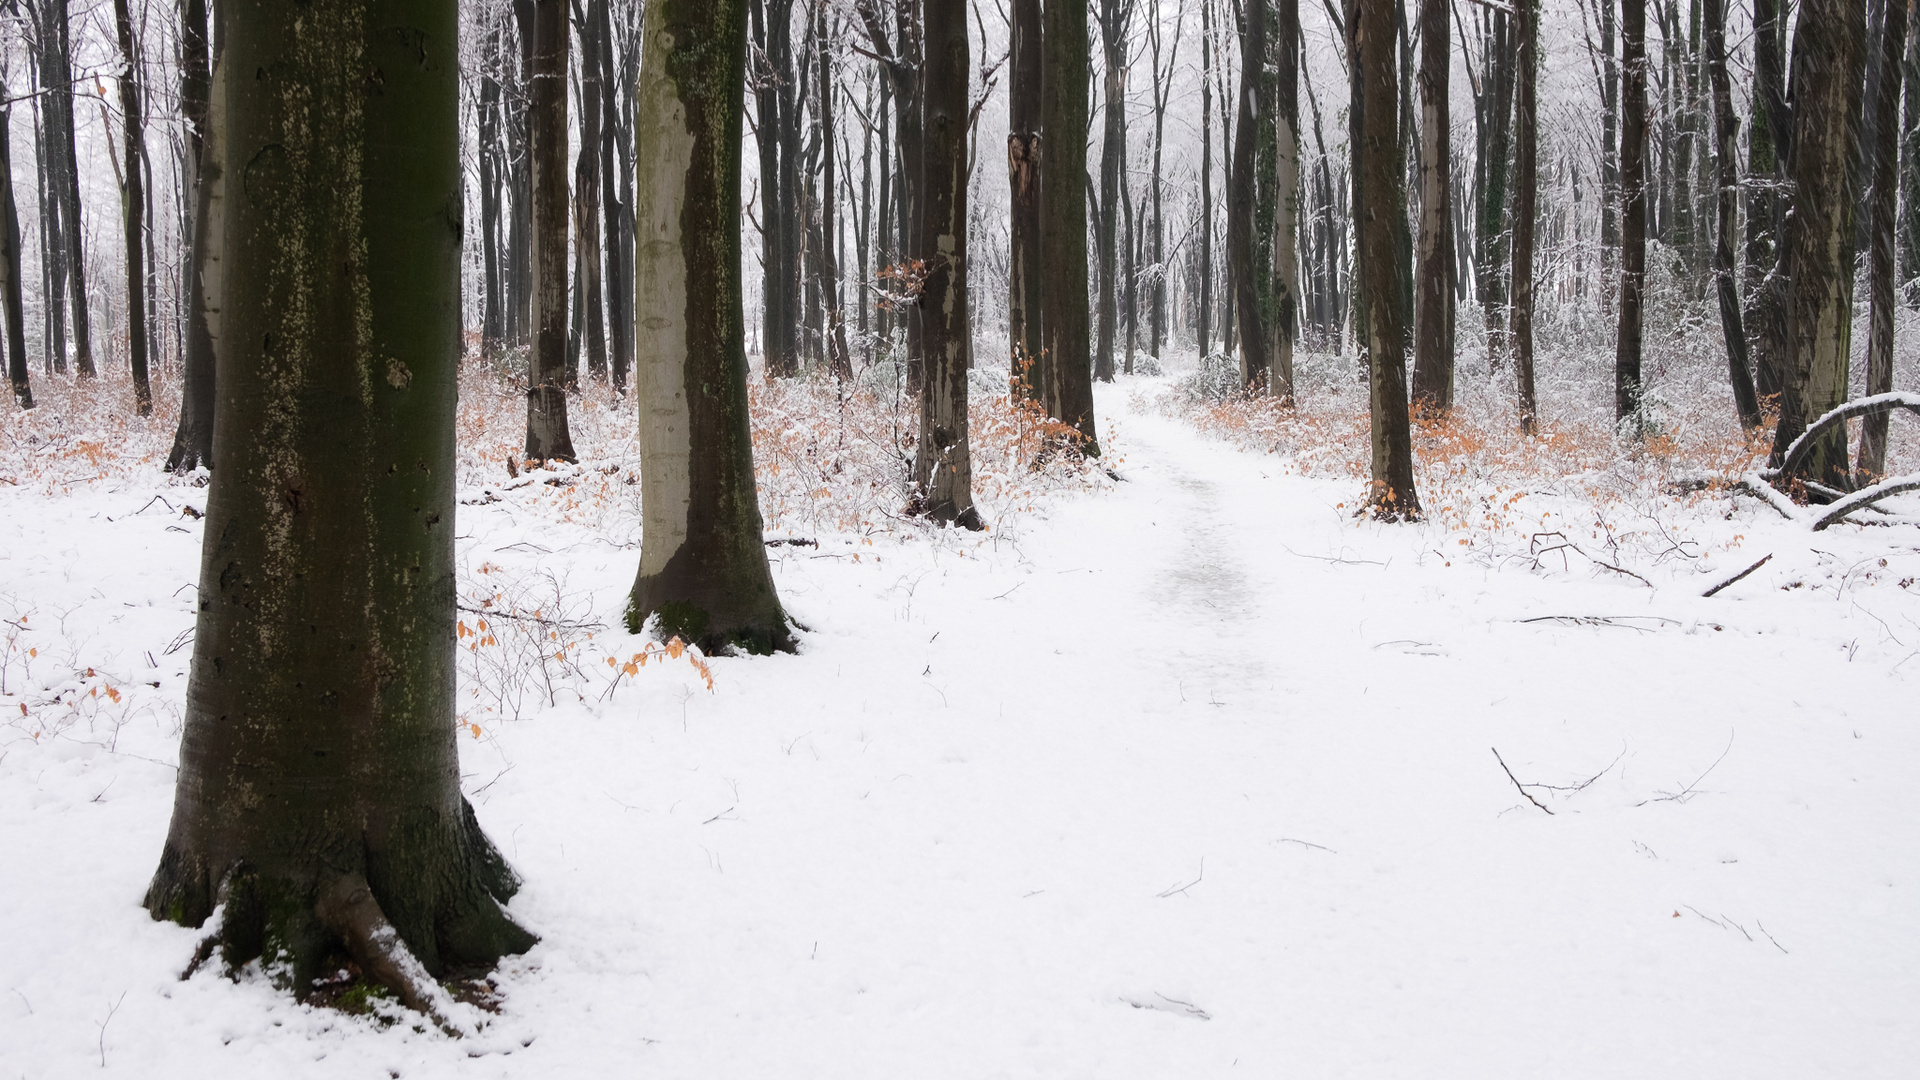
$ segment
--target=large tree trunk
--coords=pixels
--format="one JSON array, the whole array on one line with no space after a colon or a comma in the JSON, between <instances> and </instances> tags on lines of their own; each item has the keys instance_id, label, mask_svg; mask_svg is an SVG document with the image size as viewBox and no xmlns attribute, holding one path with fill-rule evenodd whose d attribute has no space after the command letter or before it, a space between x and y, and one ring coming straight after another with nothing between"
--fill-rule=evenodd
<instances>
[{"instance_id":1,"label":"large tree trunk","mask_svg":"<svg viewBox=\"0 0 1920 1080\"><path fill-rule=\"evenodd\" d=\"M137 77L139 62L127 0L115 0L116 33L124 67L119 83L126 165L121 195L123 232L127 281L126 305L128 328L129 359L138 415L146 416L152 413L152 398L148 368L148 333L146 295L143 174L144 144Z\"/></svg>"},{"instance_id":2,"label":"large tree trunk","mask_svg":"<svg viewBox=\"0 0 1920 1080\"><path fill-rule=\"evenodd\" d=\"M226 269L221 275L219 397L192 669L172 824L144 904L154 916L198 927L223 902L219 937L231 966L259 957L290 972L296 995L346 954L370 970L395 953L394 938L434 975L456 964L487 964L534 942L498 908L517 883L461 795L454 721L454 379L460 350L459 206L456 11L448 0L312 0L303 6L223 4L214 144L247 177L243 196L221 201ZM345 885L362 917L343 920L330 902ZM381 72L383 93L367 93L368 71Z\"/></svg>"},{"instance_id":3,"label":"large tree trunk","mask_svg":"<svg viewBox=\"0 0 1920 1080\"><path fill-rule=\"evenodd\" d=\"M1412 385L1413 402L1425 413L1441 417L1450 411L1453 399L1455 320L1453 213L1450 177L1451 155L1449 6L1447 0L1420 0L1421 69L1418 77L1422 151L1420 158L1421 201L1415 279L1415 334Z\"/></svg>"},{"instance_id":4,"label":"large tree trunk","mask_svg":"<svg viewBox=\"0 0 1920 1080\"><path fill-rule=\"evenodd\" d=\"M1645 419L1642 413L1642 385L1643 303L1645 286L1647 106L1644 0L1623 0L1621 18L1624 85L1620 158L1622 213L1620 301L1615 363L1616 421L1632 418L1635 431L1644 431Z\"/></svg>"},{"instance_id":5,"label":"large tree trunk","mask_svg":"<svg viewBox=\"0 0 1920 1080\"><path fill-rule=\"evenodd\" d=\"M11 130L11 104L0 105L0 305L4 306L8 377L16 403L22 409L34 408L28 368L24 332L24 308L22 294L19 220L13 193L10 138ZM0 97L6 96L5 88L0 86Z\"/></svg>"},{"instance_id":6,"label":"large tree trunk","mask_svg":"<svg viewBox=\"0 0 1920 1080\"><path fill-rule=\"evenodd\" d=\"M1727 0L1704 0L1706 61L1711 88L1715 127L1716 227L1714 262L1719 308L1737 414L1744 430L1751 435L1762 422L1750 369L1748 344L1743 324L1734 257L1739 212L1738 119L1733 112L1726 64L1725 17Z\"/></svg>"},{"instance_id":7,"label":"large tree trunk","mask_svg":"<svg viewBox=\"0 0 1920 1080\"><path fill-rule=\"evenodd\" d=\"M1076 430L1081 436L1080 450L1091 457L1099 455L1091 388L1087 256L1086 157L1084 133L1088 123L1088 41L1086 5L1062 1L1046 6L1044 37L1044 155L1042 171L1042 262L1047 270L1042 290L1046 375L1044 404L1049 415Z\"/></svg>"},{"instance_id":8,"label":"large tree trunk","mask_svg":"<svg viewBox=\"0 0 1920 1080\"><path fill-rule=\"evenodd\" d=\"M1228 232L1230 274L1236 294L1236 313L1240 321L1241 386L1265 390L1270 374L1269 340L1261 319L1260 282L1266 270L1255 266L1256 152L1261 126L1259 87L1266 49L1266 0L1249 0L1247 5L1231 175Z\"/></svg>"},{"instance_id":9,"label":"large tree trunk","mask_svg":"<svg viewBox=\"0 0 1920 1080\"><path fill-rule=\"evenodd\" d=\"M740 174L746 26L743 0L654 0L646 6L640 81L636 95L636 386L641 423L643 545L625 621L635 634L657 617L657 633L681 638L710 652L736 647L757 654L794 645L767 563L752 458L741 281Z\"/></svg>"},{"instance_id":10,"label":"large tree trunk","mask_svg":"<svg viewBox=\"0 0 1920 1080\"><path fill-rule=\"evenodd\" d=\"M920 299L927 374L920 393L919 430L913 476L919 509L934 521L954 523L976 531L985 527L972 500L967 375L970 335L967 271L968 95L970 64L965 0L925 0L924 131L922 201L924 215L921 234L929 240L930 259Z\"/></svg>"},{"instance_id":11,"label":"large tree trunk","mask_svg":"<svg viewBox=\"0 0 1920 1080\"><path fill-rule=\"evenodd\" d=\"M1882 144L1875 156L1871 191L1870 332L1867 359L1866 394L1870 395L1891 392L1894 360L1895 246L1898 160L1901 140L1898 128L1903 73L1902 69L1910 12L1906 0L1888 0L1880 42L1882 72L1874 100L1866 104L1879 119L1875 129ZM1879 481L1884 473L1888 433L1888 415L1883 412L1864 418L1855 477L1857 486L1863 487Z\"/></svg>"},{"instance_id":12,"label":"large tree trunk","mask_svg":"<svg viewBox=\"0 0 1920 1080\"><path fill-rule=\"evenodd\" d=\"M1516 0L1516 68L1512 288L1511 334L1515 365L1518 414L1522 433L1529 436L1537 434L1537 403L1535 389L1533 326L1534 310L1534 263L1538 137L1537 126L1538 22L1540 0Z\"/></svg>"},{"instance_id":13,"label":"large tree trunk","mask_svg":"<svg viewBox=\"0 0 1920 1080\"><path fill-rule=\"evenodd\" d=\"M575 285L575 306L584 316L583 341L589 375L607 380L608 372L602 289L603 244L601 230L601 164L603 108L602 95L607 93L600 64L602 48L599 9L609 0L588 0L588 10L580 24L579 101L579 145L574 174L574 233L578 273Z\"/></svg>"},{"instance_id":14,"label":"large tree trunk","mask_svg":"<svg viewBox=\"0 0 1920 1080\"><path fill-rule=\"evenodd\" d=\"M529 115L532 183L532 306L533 340L529 356L528 408L525 454L530 461L576 461L569 430L566 401L568 328L568 236L569 196L566 165L569 31L566 0L534 0L533 35Z\"/></svg>"},{"instance_id":15,"label":"large tree trunk","mask_svg":"<svg viewBox=\"0 0 1920 1080\"><path fill-rule=\"evenodd\" d=\"M628 71L627 54L633 50L625 37L616 38L607 0L596 0L592 9L599 24L600 52L599 63L603 78L602 101L601 195L604 221L605 281L610 375L614 389L624 394L632 361L631 278L632 242L626 225L631 193L622 187L621 179L631 174L621 163L631 152L628 100L631 88L630 79L622 76Z\"/></svg>"},{"instance_id":16,"label":"large tree trunk","mask_svg":"<svg viewBox=\"0 0 1920 1080\"><path fill-rule=\"evenodd\" d=\"M1383 520L1413 520L1421 514L1411 464L1411 443L1405 373L1407 335L1402 297L1408 270L1401 247L1399 222L1405 221L1404 170L1399 148L1393 0L1353 0L1348 31L1349 62L1358 79L1353 130L1356 142L1358 250L1364 292L1366 363L1370 375L1371 479L1366 502L1369 513Z\"/></svg>"},{"instance_id":17,"label":"large tree trunk","mask_svg":"<svg viewBox=\"0 0 1920 1080\"><path fill-rule=\"evenodd\" d=\"M1788 351L1774 449L1776 460L1813 419L1842 403L1847 397L1853 275L1853 215L1858 192L1854 143L1859 133L1864 44L1864 14L1859 4L1845 0L1803 0L1794 38L1792 84L1796 128L1791 156L1795 203L1787 225ZM1804 478L1844 490L1851 482L1845 427L1837 425L1802 458L1804 468L1783 482Z\"/></svg>"},{"instance_id":18,"label":"large tree trunk","mask_svg":"<svg viewBox=\"0 0 1920 1080\"><path fill-rule=\"evenodd\" d=\"M1008 101L1009 109L1008 161L1010 194L1009 287L1008 314L1013 384L1018 393L1034 395L1043 345L1041 317L1041 284L1045 277L1040 248L1041 208L1042 39L1041 0L1011 0Z\"/></svg>"}]
</instances>

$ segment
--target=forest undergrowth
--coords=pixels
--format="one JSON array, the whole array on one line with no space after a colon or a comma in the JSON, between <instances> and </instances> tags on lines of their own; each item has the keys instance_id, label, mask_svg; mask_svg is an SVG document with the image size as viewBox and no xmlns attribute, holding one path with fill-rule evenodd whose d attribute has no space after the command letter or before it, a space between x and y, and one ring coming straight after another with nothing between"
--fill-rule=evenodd
<instances>
[{"instance_id":1,"label":"forest undergrowth","mask_svg":"<svg viewBox=\"0 0 1920 1080\"><path fill-rule=\"evenodd\" d=\"M1715 575L1725 560L1702 556L1739 551L1750 537L1743 523L1778 519L1743 483L1767 463L1772 422L1749 439L1737 422L1717 325L1671 302L1650 332L1646 361L1650 434L1633 438L1613 423L1612 350L1604 327L1560 323L1544 334L1536 381L1541 411L1538 437L1520 434L1512 367L1489 364L1479 309L1463 306L1454 409L1443 418L1412 412L1415 479L1425 517L1423 555L1496 569L1613 574L1640 585L1687 584L1689 575ZM1305 352L1296 360L1297 405L1285 408L1276 398L1236 391L1237 368L1220 354L1196 361L1140 404L1188 420L1207 435L1271 457L1284 473L1353 482L1355 497L1340 508L1357 508L1369 471L1367 391L1354 355ZM1898 413L1891 424L1888 475L1920 472L1920 423ZM1920 389L1920 367L1909 345L1920 331L1920 314L1903 311L1895 388ZM1865 324L1855 327L1856 354L1865 346ZM1859 423L1851 426L1849 447L1859 447ZM1860 383L1865 358L1856 357L1855 382ZM1912 515L1912 499L1890 509Z\"/></svg>"},{"instance_id":2,"label":"forest undergrowth","mask_svg":"<svg viewBox=\"0 0 1920 1080\"><path fill-rule=\"evenodd\" d=\"M456 554L461 728L474 738L562 701L612 701L650 666L669 665L683 694L712 689L716 673L697 649L627 635L617 618L640 546L638 415L631 399L590 378L569 399L569 420L578 463L524 462L525 380L515 364L468 358L459 377L456 483L460 512ZM750 383L756 472L769 552L879 563L899 548L931 546L959 557L1014 535L1054 497L1110 487L1110 475L1072 453L1040 453L1060 430L985 371L974 379L971 412L975 499L990 527L982 534L940 527L906 513L917 414L914 401L882 363L846 387L821 377ZM178 387L171 372L157 372L154 416L137 418L125 379L37 379L38 409L0 413L0 484L51 513L116 517L95 504L133 507L197 541L209 474L170 475L163 469L177 418ZM147 675L164 667L183 668L192 651L191 588L175 596L179 626L146 657L102 658L104 643L77 614L88 602L55 611L0 585L0 719L11 739L38 743L54 735L112 749L127 722L152 712L176 735L182 718L180 692ZM626 568L608 576L574 572L588 553ZM191 582L198 560L166 569Z\"/></svg>"}]
</instances>

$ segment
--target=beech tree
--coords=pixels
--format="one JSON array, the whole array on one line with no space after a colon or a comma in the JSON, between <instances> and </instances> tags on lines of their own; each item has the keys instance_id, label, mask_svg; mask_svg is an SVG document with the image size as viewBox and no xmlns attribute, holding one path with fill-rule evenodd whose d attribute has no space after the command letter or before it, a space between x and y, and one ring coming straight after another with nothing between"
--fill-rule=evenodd
<instances>
[{"instance_id":1,"label":"beech tree","mask_svg":"<svg viewBox=\"0 0 1920 1080\"><path fill-rule=\"evenodd\" d=\"M1041 214L1040 194L1042 98L1042 59L1041 0L1011 0L1009 15L1010 44L1008 98L1009 110L1008 159L1010 198L1008 315L1012 370L1017 391L1035 392L1043 346L1041 327L1041 286L1045 273L1041 260L1040 234Z\"/></svg>"},{"instance_id":2,"label":"beech tree","mask_svg":"<svg viewBox=\"0 0 1920 1080\"><path fill-rule=\"evenodd\" d=\"M1089 41L1086 4L1053 0L1046 5L1043 36L1044 78L1041 251L1046 272L1042 285L1043 363L1045 367L1043 403L1049 415L1080 432L1082 452L1095 457L1099 452L1092 401L1087 236L1086 148L1084 135L1088 124Z\"/></svg>"},{"instance_id":3,"label":"beech tree","mask_svg":"<svg viewBox=\"0 0 1920 1080\"><path fill-rule=\"evenodd\" d=\"M1265 388L1270 374L1269 340L1262 322L1259 283L1264 274L1256 272L1254 247L1256 183L1256 144L1262 128L1261 101L1259 90L1266 51L1266 0L1250 0L1246 8L1246 31L1242 39L1242 59L1229 192L1228 225L1228 254L1239 327L1242 386Z\"/></svg>"},{"instance_id":4,"label":"beech tree","mask_svg":"<svg viewBox=\"0 0 1920 1080\"><path fill-rule=\"evenodd\" d=\"M531 461L576 461L570 437L566 403L568 326L568 227L570 200L566 167L569 35L566 0L531 0L531 65L529 118L532 184L532 305L533 339L529 357L525 456Z\"/></svg>"},{"instance_id":5,"label":"beech tree","mask_svg":"<svg viewBox=\"0 0 1920 1080\"><path fill-rule=\"evenodd\" d=\"M1515 368L1519 419L1522 432L1529 436L1537 432L1537 405L1535 389L1533 324L1534 318L1534 249L1537 190L1537 90L1538 0L1516 0L1515 33L1517 37L1514 142L1514 177L1511 331Z\"/></svg>"},{"instance_id":6,"label":"beech tree","mask_svg":"<svg viewBox=\"0 0 1920 1080\"><path fill-rule=\"evenodd\" d=\"M1421 514L1412 472L1410 427L1405 377L1406 331L1403 305L1396 301L1405 293L1408 270L1399 240L1405 216L1404 171L1399 144L1393 0L1353 0L1347 31L1349 61L1356 83L1352 136L1355 146L1359 271L1365 296L1363 337L1370 388L1371 440L1371 477L1365 509L1382 520L1414 520Z\"/></svg>"},{"instance_id":7,"label":"beech tree","mask_svg":"<svg viewBox=\"0 0 1920 1080\"><path fill-rule=\"evenodd\" d=\"M148 367L148 330L145 298L146 290L143 174L144 140L138 78L141 57L135 44L128 0L114 0L115 19L123 69L118 82L123 125L125 165L121 190L123 232L127 286L125 310L127 317L129 360L139 416L150 415L153 407Z\"/></svg>"},{"instance_id":8,"label":"beech tree","mask_svg":"<svg viewBox=\"0 0 1920 1080\"><path fill-rule=\"evenodd\" d=\"M1450 43L1448 0L1420 0L1418 20L1421 44L1421 64L1418 80L1420 104L1420 224L1417 242L1415 284L1413 399L1428 414L1444 415L1452 408L1455 328L1455 264L1452 193L1450 180L1451 128L1449 99Z\"/></svg>"},{"instance_id":9,"label":"beech tree","mask_svg":"<svg viewBox=\"0 0 1920 1080\"><path fill-rule=\"evenodd\" d=\"M6 329L6 359L9 381L17 405L24 410L34 407L27 361L24 331L24 307L22 294L19 221L13 193L10 139L11 129L11 102L0 104L0 306ZM0 78L0 100L7 97L4 80Z\"/></svg>"},{"instance_id":10,"label":"beech tree","mask_svg":"<svg viewBox=\"0 0 1920 1080\"><path fill-rule=\"evenodd\" d=\"M220 167L209 124L210 62L206 0L184 0L181 6L179 98L186 138L185 177L191 214L185 278L187 316L182 361L182 400L176 436L165 467L183 474L203 465L211 466L215 377L214 350L207 299L207 266L218 257L213 242L212 178Z\"/></svg>"},{"instance_id":11,"label":"beech tree","mask_svg":"<svg viewBox=\"0 0 1920 1080\"><path fill-rule=\"evenodd\" d=\"M636 320L635 387L640 412L642 551L626 614L627 627L637 634L657 617L656 630L715 652L735 647L754 654L791 649L794 642L767 564L752 458L741 281L740 159L743 121L746 24L745 0L652 0L645 9L641 66L636 94Z\"/></svg>"},{"instance_id":12,"label":"beech tree","mask_svg":"<svg viewBox=\"0 0 1920 1080\"><path fill-rule=\"evenodd\" d=\"M517 883L460 792L454 723L454 380L460 349L456 14L453 0L312 0L302 5L222 3L215 142L225 165L209 181L244 174L221 207L219 400L192 664L172 823L144 904L154 917L201 927L219 903L225 915L210 937L230 966L263 956L299 995L343 953L413 1006L432 1012L439 991L423 976L525 950L535 940L499 909Z\"/></svg>"},{"instance_id":13,"label":"beech tree","mask_svg":"<svg viewBox=\"0 0 1920 1080\"><path fill-rule=\"evenodd\" d=\"M1633 418L1635 430L1643 430L1641 368L1645 279L1647 108L1647 81L1645 46L1645 0L1623 0L1621 14L1623 84L1621 145L1619 154L1622 207L1620 271L1620 298L1615 363L1616 422Z\"/></svg>"},{"instance_id":14,"label":"beech tree","mask_svg":"<svg viewBox=\"0 0 1920 1080\"><path fill-rule=\"evenodd\" d=\"M1803 0L1795 30L1790 91L1795 113L1795 132L1790 158L1795 194L1785 236L1787 267L1787 345L1774 447L1776 463L1812 420L1846 400L1852 316L1854 210L1858 195L1856 141L1858 136L1864 71L1864 13L1860 4L1846 0ZM1835 424L1792 464L1797 467L1782 481L1809 480L1844 491L1851 483L1845 427Z\"/></svg>"},{"instance_id":15,"label":"beech tree","mask_svg":"<svg viewBox=\"0 0 1920 1080\"><path fill-rule=\"evenodd\" d=\"M1716 223L1714 255L1717 300L1738 418L1749 435L1758 429L1762 421L1750 368L1750 354L1735 275L1734 255L1739 213L1738 119L1733 112L1726 64L1725 19L1727 0L1704 0L1706 57L1713 104L1715 137Z\"/></svg>"},{"instance_id":16,"label":"beech tree","mask_svg":"<svg viewBox=\"0 0 1920 1080\"><path fill-rule=\"evenodd\" d=\"M1903 78L1912 78L1902 70L1910 12L1904 0L1887 0L1880 42L1881 72L1874 99L1866 104L1876 118L1875 132L1881 146L1873 159L1869 213L1871 219L1869 279L1870 305L1866 392L1869 396L1893 390L1896 214L1900 141L1899 118ZM1879 481L1884 474L1889 422L1887 413L1881 412L1864 418L1855 476L1855 485L1863 487Z\"/></svg>"},{"instance_id":17,"label":"beech tree","mask_svg":"<svg viewBox=\"0 0 1920 1080\"><path fill-rule=\"evenodd\" d=\"M927 370L920 397L919 432L913 471L918 507L932 519L977 530L985 527L972 501L967 372L971 346L967 253L968 121L969 50L965 0L924 0L925 70L922 93L925 110L921 234L928 241L928 263L919 300Z\"/></svg>"}]
</instances>

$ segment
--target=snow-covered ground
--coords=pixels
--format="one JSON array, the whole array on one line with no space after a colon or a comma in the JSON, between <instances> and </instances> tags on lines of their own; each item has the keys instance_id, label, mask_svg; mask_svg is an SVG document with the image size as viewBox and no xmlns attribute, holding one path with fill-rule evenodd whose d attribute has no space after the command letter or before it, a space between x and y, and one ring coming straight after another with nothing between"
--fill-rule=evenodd
<instances>
[{"instance_id":1,"label":"snow-covered ground","mask_svg":"<svg viewBox=\"0 0 1920 1080\"><path fill-rule=\"evenodd\" d=\"M1681 554L1600 568L1583 555L1466 557L1486 545L1458 514L1415 527L1354 521L1355 482L1299 475L1281 459L1210 439L1153 408L1161 383L1142 379L1099 390L1114 481L1001 500L994 530L977 537L846 526L771 550L782 598L808 631L799 656L711 659L712 690L683 658L620 674L638 642L611 628L576 633L551 706L546 670L505 659L472 668L462 770L481 822L527 880L510 910L544 940L498 973L504 1010L466 1041L298 1004L260 978L178 980L196 933L150 920L138 904L168 822L201 531L179 508L205 496L147 469L126 480L0 490L0 624L6 633L0 765L0 1076L1052 1077L1910 1076L1920 1056L1920 717L1920 531L1909 528L1806 530L1749 499L1704 494L1655 525L1684 536ZM611 625L637 564L630 492L614 463L583 468L576 498L546 484L462 488L463 589ZM1713 599L1698 594L1770 552L1771 562Z\"/></svg>"}]
</instances>

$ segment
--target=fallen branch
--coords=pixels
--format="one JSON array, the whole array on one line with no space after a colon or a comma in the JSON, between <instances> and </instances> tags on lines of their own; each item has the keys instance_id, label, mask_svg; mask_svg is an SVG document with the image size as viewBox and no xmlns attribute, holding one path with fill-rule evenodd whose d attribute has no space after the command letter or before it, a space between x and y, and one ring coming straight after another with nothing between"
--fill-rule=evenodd
<instances>
[{"instance_id":1,"label":"fallen branch","mask_svg":"<svg viewBox=\"0 0 1920 1080\"><path fill-rule=\"evenodd\" d=\"M1771 560L1773 554L1769 553L1745 569L1711 587L1701 594L1703 598L1711 597L1747 577Z\"/></svg>"},{"instance_id":2,"label":"fallen branch","mask_svg":"<svg viewBox=\"0 0 1920 1080\"><path fill-rule=\"evenodd\" d=\"M605 623L564 620L551 620L542 617L476 607L463 604L456 604L457 609L463 611L490 618L499 618L529 622L560 629L575 630L600 630L605 628Z\"/></svg>"},{"instance_id":3,"label":"fallen branch","mask_svg":"<svg viewBox=\"0 0 1920 1080\"><path fill-rule=\"evenodd\" d=\"M1192 881L1182 885L1171 886L1163 892L1156 894L1156 898L1168 898L1177 894L1185 894L1187 890L1201 882L1204 877L1204 857L1201 858L1199 875Z\"/></svg>"},{"instance_id":4,"label":"fallen branch","mask_svg":"<svg viewBox=\"0 0 1920 1080\"><path fill-rule=\"evenodd\" d=\"M1849 494L1825 508L1812 524L1812 531L1821 531L1852 513L1868 508L1880 500L1895 495L1920 489L1920 474L1912 474L1887 479Z\"/></svg>"},{"instance_id":5,"label":"fallen branch","mask_svg":"<svg viewBox=\"0 0 1920 1080\"><path fill-rule=\"evenodd\" d=\"M1554 812L1532 796L1518 780L1507 766L1496 748L1491 748L1501 767L1515 787L1528 801L1548 815L1552 816Z\"/></svg>"},{"instance_id":6,"label":"fallen branch","mask_svg":"<svg viewBox=\"0 0 1920 1080\"><path fill-rule=\"evenodd\" d=\"M1920 415L1920 394L1893 392L1865 397L1844 403L1817 418L1791 443L1782 457L1780 468L1765 470L1760 476L1769 481L1784 477L1793 478L1811 449L1833 426L1845 424L1849 419L1892 412L1896 409L1905 409Z\"/></svg>"}]
</instances>

